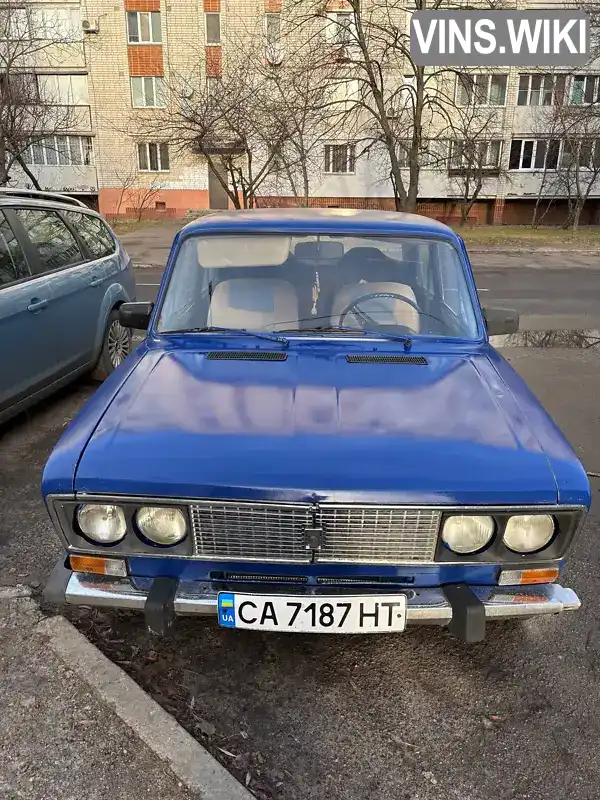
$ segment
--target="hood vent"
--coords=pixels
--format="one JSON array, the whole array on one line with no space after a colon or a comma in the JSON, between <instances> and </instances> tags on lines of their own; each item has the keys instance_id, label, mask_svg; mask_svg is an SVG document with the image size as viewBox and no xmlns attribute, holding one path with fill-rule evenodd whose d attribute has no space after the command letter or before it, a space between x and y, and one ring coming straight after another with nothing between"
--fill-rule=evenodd
<instances>
[{"instance_id":1,"label":"hood vent","mask_svg":"<svg viewBox=\"0 0 600 800\"><path fill-rule=\"evenodd\" d=\"M207 360L240 360L263 361L285 361L287 358L287 354L279 352L263 351L231 351L226 350L222 351L211 351L206 354Z\"/></svg>"},{"instance_id":2,"label":"hood vent","mask_svg":"<svg viewBox=\"0 0 600 800\"><path fill-rule=\"evenodd\" d=\"M347 355L346 359L348 363L369 363L392 364L404 364L425 365L429 364L424 356L400 355L378 355L356 354L354 355Z\"/></svg>"}]
</instances>

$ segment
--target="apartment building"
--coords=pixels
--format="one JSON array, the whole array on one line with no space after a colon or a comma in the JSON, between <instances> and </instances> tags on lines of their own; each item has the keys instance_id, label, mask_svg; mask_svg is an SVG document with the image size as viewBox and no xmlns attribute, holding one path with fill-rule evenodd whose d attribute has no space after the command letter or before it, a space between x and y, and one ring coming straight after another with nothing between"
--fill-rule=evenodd
<instances>
[{"instance_id":1,"label":"apartment building","mask_svg":"<svg viewBox=\"0 0 600 800\"><path fill-rule=\"evenodd\" d=\"M175 76L191 74L208 83L221 77L233 28L250 22L265 34L266 47L276 45L281 25L281 0L63 0L42 0L35 4L59 14L73 32L73 43L60 59L49 57L37 69L40 85L64 103L78 108L74 127L31 148L26 161L42 186L83 197L107 216L156 216L181 217L190 211L228 207L229 200L216 174L211 170L205 158L169 141L152 123L158 110L169 108L168 86ZM500 67L489 72L472 73L468 85L455 75L454 102L494 110L494 127L485 140L485 173L481 190L469 216L481 223L524 223L529 220L538 197L551 191L557 199L546 221L556 222L564 215L566 191L548 179L568 155L566 144L548 129L548 110L557 105L592 105L600 100L600 66L572 74L567 67L550 75L539 71ZM388 168L338 131L331 141L322 140L317 174L311 184L310 201L312 205L355 208L394 208ZM454 215L460 197L461 149L459 141L439 144L447 148L445 158L422 166L419 185L419 211L445 219ZM263 191L259 202L272 205L293 204L295 197L283 181ZM600 203L600 177L590 192L581 222L595 222ZM331 0L329 13L339 27L349 24L344 0ZM325 31L322 46L327 47L329 34ZM410 85L411 75L402 77ZM596 148L595 139L586 146ZM18 178L27 184L27 175Z\"/></svg>"}]
</instances>

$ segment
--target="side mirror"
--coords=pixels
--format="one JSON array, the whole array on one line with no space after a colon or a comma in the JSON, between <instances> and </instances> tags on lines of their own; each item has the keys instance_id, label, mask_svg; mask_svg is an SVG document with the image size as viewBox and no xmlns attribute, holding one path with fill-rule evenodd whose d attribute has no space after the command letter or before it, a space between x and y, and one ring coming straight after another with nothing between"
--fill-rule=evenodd
<instances>
[{"instance_id":1,"label":"side mirror","mask_svg":"<svg viewBox=\"0 0 600 800\"><path fill-rule=\"evenodd\" d=\"M122 304L119 308L119 320L121 325L126 328L141 329L145 330L148 328L151 315L155 304L151 302L130 302Z\"/></svg>"},{"instance_id":2,"label":"side mirror","mask_svg":"<svg viewBox=\"0 0 600 800\"><path fill-rule=\"evenodd\" d=\"M517 311L509 309L495 308L482 308L488 335L499 335L517 333L519 329L519 315Z\"/></svg>"}]
</instances>

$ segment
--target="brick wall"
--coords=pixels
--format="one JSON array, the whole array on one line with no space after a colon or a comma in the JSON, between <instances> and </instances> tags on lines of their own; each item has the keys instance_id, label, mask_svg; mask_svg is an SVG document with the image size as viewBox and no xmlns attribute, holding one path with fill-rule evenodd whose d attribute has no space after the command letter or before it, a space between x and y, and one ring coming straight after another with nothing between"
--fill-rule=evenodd
<instances>
[{"instance_id":1,"label":"brick wall","mask_svg":"<svg viewBox=\"0 0 600 800\"><path fill-rule=\"evenodd\" d=\"M322 208L333 207L395 211L394 198L355 197L311 197L308 202L309 207L316 208ZM460 208L458 204L452 201L422 201L417 204L416 213L429 217L446 219L460 217ZM283 197L272 196L257 198L258 207L294 207L300 204L295 197ZM492 204L483 201L474 204L468 218L476 224L486 225L491 212Z\"/></svg>"},{"instance_id":2,"label":"brick wall","mask_svg":"<svg viewBox=\"0 0 600 800\"><path fill-rule=\"evenodd\" d=\"M164 74L162 45L144 44L142 45L128 45L128 52L129 72L131 76L163 76Z\"/></svg>"},{"instance_id":3,"label":"brick wall","mask_svg":"<svg viewBox=\"0 0 600 800\"><path fill-rule=\"evenodd\" d=\"M222 75L222 48L219 46L205 46L206 72L207 77L218 77Z\"/></svg>"},{"instance_id":4,"label":"brick wall","mask_svg":"<svg viewBox=\"0 0 600 800\"><path fill-rule=\"evenodd\" d=\"M191 211L209 209L208 190L159 190L145 203L141 198L136 204L136 191L132 190L128 192L118 188L104 188L99 190L99 195L98 199L100 212L105 216L112 219L122 218L137 219L140 214L139 205L148 205L141 210L142 219L181 218L187 215ZM164 206L156 208L157 203Z\"/></svg>"},{"instance_id":5,"label":"brick wall","mask_svg":"<svg viewBox=\"0 0 600 800\"><path fill-rule=\"evenodd\" d=\"M503 219L503 225L530 225L533 220L535 201L531 200L505 200ZM567 218L568 210L568 203L563 200L557 200L552 203L548 209L547 203L540 204L537 215L541 225L549 225L554 226L563 224ZM585 225L596 225L600 223L600 200L592 199L587 202L581 215L580 224Z\"/></svg>"},{"instance_id":6,"label":"brick wall","mask_svg":"<svg viewBox=\"0 0 600 800\"><path fill-rule=\"evenodd\" d=\"M160 0L125 0L125 11L145 11L149 12L156 11L160 11Z\"/></svg>"}]
</instances>

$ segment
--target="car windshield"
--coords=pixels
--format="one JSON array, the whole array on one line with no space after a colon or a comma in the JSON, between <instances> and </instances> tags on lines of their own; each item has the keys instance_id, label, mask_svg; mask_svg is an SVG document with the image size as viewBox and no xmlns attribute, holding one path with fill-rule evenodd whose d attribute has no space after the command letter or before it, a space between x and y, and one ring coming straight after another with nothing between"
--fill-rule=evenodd
<instances>
[{"instance_id":1,"label":"car windshield","mask_svg":"<svg viewBox=\"0 0 600 800\"><path fill-rule=\"evenodd\" d=\"M219 235L191 237L184 240L175 261L159 318L158 329L161 333L200 331L207 328L233 329L258 332L284 332L291 335L315 333L345 335L359 332L472 339L477 337L477 324L461 258L451 243L434 238L264 235Z\"/></svg>"}]
</instances>

